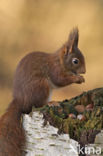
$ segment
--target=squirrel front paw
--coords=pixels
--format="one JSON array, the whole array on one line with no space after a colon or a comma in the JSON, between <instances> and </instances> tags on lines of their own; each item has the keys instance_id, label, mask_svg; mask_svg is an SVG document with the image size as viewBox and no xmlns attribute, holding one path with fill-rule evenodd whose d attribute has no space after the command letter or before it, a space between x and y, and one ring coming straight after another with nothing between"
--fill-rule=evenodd
<instances>
[{"instance_id":1,"label":"squirrel front paw","mask_svg":"<svg viewBox=\"0 0 103 156\"><path fill-rule=\"evenodd\" d=\"M74 82L80 84L84 82L85 82L85 80L83 76L79 75L77 76L76 77L76 82Z\"/></svg>"}]
</instances>

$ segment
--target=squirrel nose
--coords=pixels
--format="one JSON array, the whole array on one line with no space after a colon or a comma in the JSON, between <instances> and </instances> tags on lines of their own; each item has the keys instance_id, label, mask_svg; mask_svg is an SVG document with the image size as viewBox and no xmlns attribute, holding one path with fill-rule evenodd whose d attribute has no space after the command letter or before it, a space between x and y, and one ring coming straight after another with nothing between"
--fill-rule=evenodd
<instances>
[{"instance_id":1,"label":"squirrel nose","mask_svg":"<svg viewBox=\"0 0 103 156\"><path fill-rule=\"evenodd\" d=\"M85 74L87 72L83 71L82 74Z\"/></svg>"},{"instance_id":2,"label":"squirrel nose","mask_svg":"<svg viewBox=\"0 0 103 156\"><path fill-rule=\"evenodd\" d=\"M84 68L86 67L82 68L81 73L84 74L86 73L86 68Z\"/></svg>"}]
</instances>

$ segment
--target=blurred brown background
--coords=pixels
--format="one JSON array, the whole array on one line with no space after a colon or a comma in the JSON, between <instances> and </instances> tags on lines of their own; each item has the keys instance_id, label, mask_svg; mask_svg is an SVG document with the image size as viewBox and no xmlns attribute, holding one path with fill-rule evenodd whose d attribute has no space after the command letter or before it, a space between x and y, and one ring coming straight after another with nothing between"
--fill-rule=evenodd
<instances>
[{"instance_id":1,"label":"blurred brown background","mask_svg":"<svg viewBox=\"0 0 103 156\"><path fill-rule=\"evenodd\" d=\"M12 98L12 87L13 75L16 68L17 64L21 58L29 52L37 50L41 51L52 52L57 50L67 39L70 31L74 26L78 26L80 33L79 47L85 55L86 60L87 72L85 76L86 82L85 84L79 85L74 84L74 85L58 90L53 92L53 100L60 100L74 96L79 94L84 91L98 87L102 87L103 83L103 0L59 0L12 0L0 0L0 114L2 114L11 100Z\"/></svg>"}]
</instances>

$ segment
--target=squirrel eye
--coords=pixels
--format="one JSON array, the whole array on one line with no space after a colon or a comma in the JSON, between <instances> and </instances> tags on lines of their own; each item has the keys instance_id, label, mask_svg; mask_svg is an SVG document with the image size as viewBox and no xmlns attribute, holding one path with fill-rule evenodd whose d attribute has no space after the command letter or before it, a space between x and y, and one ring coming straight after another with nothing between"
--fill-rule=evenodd
<instances>
[{"instance_id":1,"label":"squirrel eye","mask_svg":"<svg viewBox=\"0 0 103 156\"><path fill-rule=\"evenodd\" d=\"M79 63L79 59L77 58L73 58L72 61L73 64L77 65Z\"/></svg>"}]
</instances>

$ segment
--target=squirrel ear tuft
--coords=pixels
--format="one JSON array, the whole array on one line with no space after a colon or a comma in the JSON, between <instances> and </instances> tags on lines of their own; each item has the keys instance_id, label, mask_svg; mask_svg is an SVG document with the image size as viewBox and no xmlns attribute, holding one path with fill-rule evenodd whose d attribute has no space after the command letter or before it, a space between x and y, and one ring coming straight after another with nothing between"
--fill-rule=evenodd
<instances>
[{"instance_id":1,"label":"squirrel ear tuft","mask_svg":"<svg viewBox=\"0 0 103 156\"><path fill-rule=\"evenodd\" d=\"M74 47L78 47L79 33L79 31L77 27L75 28L70 32L67 44L68 44L69 48L69 52L73 52L72 51Z\"/></svg>"}]
</instances>

